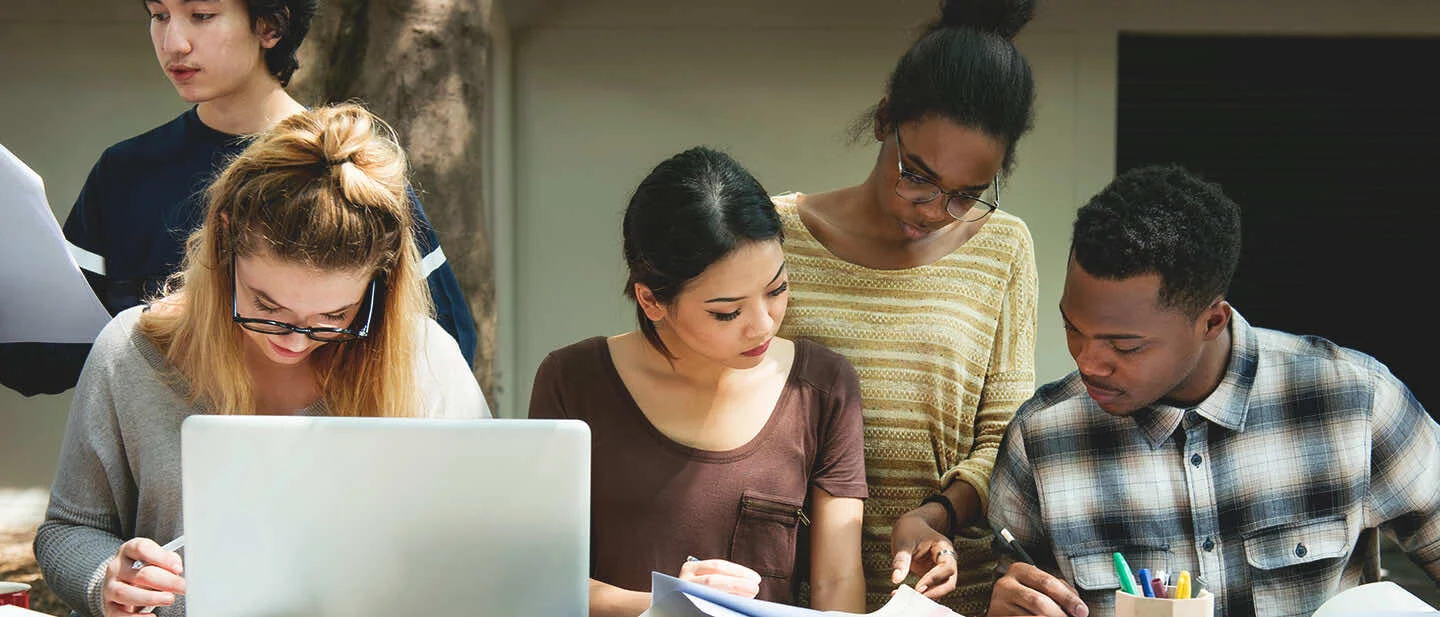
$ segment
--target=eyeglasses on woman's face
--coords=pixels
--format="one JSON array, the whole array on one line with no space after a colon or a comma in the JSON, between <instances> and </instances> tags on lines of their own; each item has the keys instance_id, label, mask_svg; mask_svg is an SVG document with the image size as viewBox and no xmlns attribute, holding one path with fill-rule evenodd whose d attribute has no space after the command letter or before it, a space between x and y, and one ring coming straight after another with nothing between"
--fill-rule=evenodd
<instances>
[{"instance_id":1,"label":"eyeglasses on woman's face","mask_svg":"<svg viewBox=\"0 0 1440 617\"><path fill-rule=\"evenodd\" d=\"M363 324L359 329L320 326L312 327L304 327L273 320L243 317L238 313L238 279L232 298L233 321L247 330L268 335L287 335L291 333L300 333L313 340L323 342L351 342L368 336L373 317L378 283L378 279L372 279L364 301L357 314L365 314Z\"/></svg>"},{"instance_id":2,"label":"eyeglasses on woman's face","mask_svg":"<svg viewBox=\"0 0 1440 617\"><path fill-rule=\"evenodd\" d=\"M979 194L969 191L946 191L932 180L918 173L905 168L903 149L898 128L894 132L896 143L898 175L894 190L896 195L916 204L930 203L943 195L945 199L944 206L946 213L958 221L969 222L981 220L999 207L999 186L998 175L988 189ZM983 193L992 193L988 200Z\"/></svg>"}]
</instances>

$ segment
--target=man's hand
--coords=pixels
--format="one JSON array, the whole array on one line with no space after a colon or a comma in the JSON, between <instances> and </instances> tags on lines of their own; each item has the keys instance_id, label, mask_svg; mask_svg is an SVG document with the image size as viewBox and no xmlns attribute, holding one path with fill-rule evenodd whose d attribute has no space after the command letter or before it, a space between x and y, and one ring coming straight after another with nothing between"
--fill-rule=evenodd
<instances>
[{"instance_id":1,"label":"man's hand","mask_svg":"<svg viewBox=\"0 0 1440 617\"><path fill-rule=\"evenodd\" d=\"M1010 566L1004 575L994 585L987 617L1003 617L1025 615L1032 615L1048 617L1088 617L1089 611L1074 589L1065 582L1034 566L1023 563L1015 563Z\"/></svg>"}]
</instances>

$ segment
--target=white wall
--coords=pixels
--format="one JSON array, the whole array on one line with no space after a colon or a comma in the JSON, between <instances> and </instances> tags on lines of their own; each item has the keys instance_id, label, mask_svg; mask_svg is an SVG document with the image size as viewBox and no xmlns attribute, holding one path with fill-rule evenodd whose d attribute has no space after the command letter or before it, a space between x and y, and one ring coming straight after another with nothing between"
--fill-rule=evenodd
<instances>
[{"instance_id":1,"label":"white wall","mask_svg":"<svg viewBox=\"0 0 1440 617\"><path fill-rule=\"evenodd\" d=\"M144 9L139 1L84 0L59 4L37 0L7 0L0 14L0 141L44 178L49 202L59 221L64 221L92 164L106 146L164 122L185 109L159 67L149 43ZM52 478L71 395L24 397L0 387L0 487L48 486Z\"/></svg>"},{"instance_id":2,"label":"white wall","mask_svg":"<svg viewBox=\"0 0 1440 617\"><path fill-rule=\"evenodd\" d=\"M936 5L929 0L812 0L703 2L699 0L505 0L516 20L496 45L489 201L496 218L497 299L500 303L500 414L523 415L535 366L547 351L586 336L631 328L631 312L620 294L619 215L633 187L657 161L700 142L726 148L752 169L769 190L818 191L854 183L867 172L875 154L873 146L844 144L845 127L879 96L889 68ZM1040 97L1036 131L1021 141L1016 175L1005 195L1006 207L1026 218L1036 238L1041 280L1041 327L1037 362L1042 380L1058 377L1071 368L1055 314L1072 209L1106 182L1114 170L1115 36L1122 31L1342 34L1440 34L1440 2L1424 0L1041 0L1039 15L1019 40L1039 76ZM0 16L0 141L44 176L52 207L62 221L91 166L103 147L166 121L184 109L153 59L139 2L7 0ZM70 396L24 398L0 388L0 487L49 484Z\"/></svg>"},{"instance_id":3,"label":"white wall","mask_svg":"<svg viewBox=\"0 0 1440 617\"><path fill-rule=\"evenodd\" d=\"M938 4L932 1L807 0L706 2L661 0L509 0L528 15L513 31L515 117L514 204L493 204L514 210L514 310L501 316L501 328L513 337L500 354L507 394L498 405L503 415L525 415L532 373L548 351L588 336L632 329L632 311L621 295L620 217L631 190L655 163L689 146L704 144L727 149L749 168L769 191L821 191L861 182L874 160L876 144L847 145L842 139L849 122L880 97L888 71ZM1041 288L1037 370L1042 383L1072 370L1057 312L1073 211L1114 176L1117 38L1119 32L1368 35L1440 34L1440 3L1424 0L1040 0L1036 19L1017 40L1036 72L1039 97L1035 130L1019 144L1016 173L1004 192L1004 207L1026 219L1036 240Z\"/></svg>"},{"instance_id":4,"label":"white wall","mask_svg":"<svg viewBox=\"0 0 1440 617\"><path fill-rule=\"evenodd\" d=\"M623 283L619 223L629 193L655 163L690 146L704 144L725 149L748 167L768 190L816 192L856 184L868 174L878 150L873 140L851 145L845 138L850 124L881 97L888 72L934 9L933 2L791 2L778 6L763 2L708 3L702 8L641 0L564 4L540 24L516 34L516 258L515 371L520 392L503 412L524 414L531 374L547 351L585 337L633 328L632 308L619 292ZM1031 59L1040 88L1036 127L1019 145L1016 173L1006 187L1003 207L1027 219L1035 236L1042 270L1042 341L1061 336L1049 310L1058 298L1057 268L1062 268L1070 214L1081 198L1101 187L1113 171L1114 37L1059 30L1024 33L1020 45ZM1039 358L1042 376L1053 379L1069 369L1063 346Z\"/></svg>"}]
</instances>

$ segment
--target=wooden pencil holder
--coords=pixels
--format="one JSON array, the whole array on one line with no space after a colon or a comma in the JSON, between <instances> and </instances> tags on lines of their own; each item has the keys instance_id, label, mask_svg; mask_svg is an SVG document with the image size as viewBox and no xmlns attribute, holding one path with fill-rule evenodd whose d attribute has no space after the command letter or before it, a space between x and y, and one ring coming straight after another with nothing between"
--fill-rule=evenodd
<instances>
[{"instance_id":1,"label":"wooden pencil holder","mask_svg":"<svg viewBox=\"0 0 1440 617\"><path fill-rule=\"evenodd\" d=\"M1201 590L1196 596L1187 599L1163 598L1154 598L1132 595L1116 589L1115 596L1115 617L1214 617L1214 596L1207 590ZM1167 596L1173 596L1176 588L1172 586L1166 586Z\"/></svg>"}]
</instances>

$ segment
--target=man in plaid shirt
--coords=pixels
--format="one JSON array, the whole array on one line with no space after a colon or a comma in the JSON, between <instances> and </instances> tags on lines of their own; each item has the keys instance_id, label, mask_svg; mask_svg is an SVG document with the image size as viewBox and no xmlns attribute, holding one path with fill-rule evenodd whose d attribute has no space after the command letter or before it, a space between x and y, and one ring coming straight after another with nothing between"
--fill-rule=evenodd
<instances>
[{"instance_id":1,"label":"man in plaid shirt","mask_svg":"<svg viewBox=\"0 0 1440 617\"><path fill-rule=\"evenodd\" d=\"M1070 352L1079 370L1038 390L1009 424L991 479L988 516L994 530L1008 529L1036 562L1035 568L1004 552L988 615L1111 615L1119 582L1111 555L1122 552L1131 567L1198 576L1216 597L1215 615L1308 616L1331 595L1361 582L1366 564L1378 558L1372 528L1385 532L1434 579L1440 580L1440 429L1404 384L1376 359L1317 337L1299 336L1251 326L1224 298L1240 252L1240 211L1219 187L1175 166L1151 166L1124 173L1080 210L1073 229L1072 250L1060 306Z\"/></svg>"}]
</instances>

